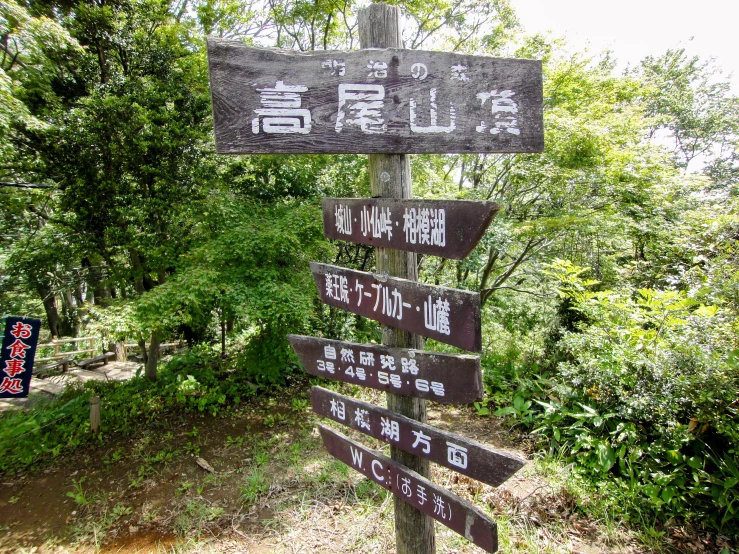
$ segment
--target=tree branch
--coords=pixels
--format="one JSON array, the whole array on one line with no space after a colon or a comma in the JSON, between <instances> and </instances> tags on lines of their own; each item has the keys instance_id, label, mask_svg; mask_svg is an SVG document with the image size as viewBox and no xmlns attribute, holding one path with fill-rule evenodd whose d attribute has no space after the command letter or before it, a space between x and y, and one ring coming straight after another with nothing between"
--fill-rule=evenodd
<instances>
[{"instance_id":1,"label":"tree branch","mask_svg":"<svg viewBox=\"0 0 739 554\"><path fill-rule=\"evenodd\" d=\"M547 295L527 290L521 289L516 288L508 286L499 286L489 289L485 289L482 293L489 295L496 290L500 290L504 289L508 290L512 290L516 292L528 294L541 298L555 299L558 295Z\"/></svg>"},{"instance_id":2,"label":"tree branch","mask_svg":"<svg viewBox=\"0 0 739 554\"><path fill-rule=\"evenodd\" d=\"M52 185L35 184L31 183L13 182L0 182L0 187L9 187L31 189L55 189L56 187Z\"/></svg>"}]
</instances>

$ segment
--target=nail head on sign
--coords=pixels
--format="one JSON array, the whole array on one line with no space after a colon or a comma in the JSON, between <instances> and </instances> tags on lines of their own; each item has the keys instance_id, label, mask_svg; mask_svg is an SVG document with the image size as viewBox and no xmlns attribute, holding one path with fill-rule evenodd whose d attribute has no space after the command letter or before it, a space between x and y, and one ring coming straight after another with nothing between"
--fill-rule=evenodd
<instances>
[{"instance_id":1,"label":"nail head on sign","mask_svg":"<svg viewBox=\"0 0 739 554\"><path fill-rule=\"evenodd\" d=\"M381 175L380 177L383 182L389 182L390 180L390 176L388 172L384 171Z\"/></svg>"}]
</instances>

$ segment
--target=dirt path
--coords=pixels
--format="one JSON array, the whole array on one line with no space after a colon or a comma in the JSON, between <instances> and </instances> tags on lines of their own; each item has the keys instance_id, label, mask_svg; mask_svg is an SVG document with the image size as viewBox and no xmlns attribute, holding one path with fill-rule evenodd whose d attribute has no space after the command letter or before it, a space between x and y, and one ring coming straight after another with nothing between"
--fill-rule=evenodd
<instances>
[{"instance_id":1,"label":"dirt path","mask_svg":"<svg viewBox=\"0 0 739 554\"><path fill-rule=\"evenodd\" d=\"M0 487L0 552L33 552L37 554L71 552L147 553L152 552L247 552L251 553L394 552L392 525L392 498L382 489L326 454L314 429L316 418L309 412L307 389L286 391L280 398L249 403L220 417L191 414L174 417L127 437L106 438L100 446L63 458L35 473L4 479ZM433 480L488 511L498 520L502 549L507 552L608 552L602 528L578 516L574 499L530 464L497 490L439 467L433 469ZM430 412L430 423L502 449L516 450L507 430L466 410L436 406ZM442 526L436 526L440 553L470 553L482 551ZM362 435L352 437L379 450L383 445ZM214 474L204 470L196 462L200 457L215 469ZM382 404L382 396L370 394L363 399ZM622 544L614 552L637 551Z\"/></svg>"},{"instance_id":2,"label":"dirt path","mask_svg":"<svg viewBox=\"0 0 739 554\"><path fill-rule=\"evenodd\" d=\"M66 386L71 383L85 382L92 380L111 380L120 381L130 379L136 375L142 365L136 362L123 362L113 361L106 364L100 364L96 367L89 369L72 368L68 371L47 375L43 374L39 377L32 376L28 398L8 399L0 399L0 413L11 410L16 410L48 401L61 394Z\"/></svg>"}]
</instances>

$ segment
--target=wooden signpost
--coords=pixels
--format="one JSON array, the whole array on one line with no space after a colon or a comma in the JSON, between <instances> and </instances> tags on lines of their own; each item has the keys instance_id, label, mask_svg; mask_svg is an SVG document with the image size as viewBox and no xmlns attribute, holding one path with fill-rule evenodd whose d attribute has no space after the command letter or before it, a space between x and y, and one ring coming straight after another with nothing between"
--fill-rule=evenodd
<instances>
[{"instance_id":1,"label":"wooden signpost","mask_svg":"<svg viewBox=\"0 0 739 554\"><path fill-rule=\"evenodd\" d=\"M361 50L299 52L248 47L241 42L208 38L208 54L217 152L226 154L273 153L367 153L372 199L324 199L323 207L325 237L376 246L376 274L311 262L311 267L322 302L375 320L383 324L383 345L365 345L294 335L288 337L306 370L313 375L387 391L387 410L316 387L311 391L315 413L391 444L391 459L372 451L327 428L318 426L329 453L395 494L396 554L435 554L434 518L490 553L497 549L497 525L472 505L429 481L431 461L497 487L522 466L522 460L426 424L426 399L449 403L473 402L483 394L479 358L423 352L423 336L471 351L482 350L480 300L476 293L417 283L417 253L462 260L482 237L499 207L491 202L413 200L408 153L543 152L542 62L401 49L400 8L375 2L358 13Z\"/></svg>"},{"instance_id":2,"label":"wooden signpost","mask_svg":"<svg viewBox=\"0 0 739 554\"><path fill-rule=\"evenodd\" d=\"M325 417L413 454L493 486L498 486L504 482L524 465L525 461L517 457L485 446L456 434L447 432L402 416L391 411L314 386L311 391L313 411L319 415Z\"/></svg>"},{"instance_id":3,"label":"wooden signpost","mask_svg":"<svg viewBox=\"0 0 739 554\"><path fill-rule=\"evenodd\" d=\"M361 473L373 481L391 492L405 503L445 525L488 552L496 552L498 544L496 524L480 510L456 495L434 484L426 478L383 455L367 448L324 426L318 425L324 445L330 454Z\"/></svg>"},{"instance_id":4,"label":"wooden signpost","mask_svg":"<svg viewBox=\"0 0 739 554\"><path fill-rule=\"evenodd\" d=\"M454 259L463 259L472 251L482 237L499 208L496 203L487 201L437 200L403 200L376 198L324 198L323 203L324 234L327 238L374 246L433 255Z\"/></svg>"},{"instance_id":5,"label":"wooden signpost","mask_svg":"<svg viewBox=\"0 0 739 554\"><path fill-rule=\"evenodd\" d=\"M433 400L440 403L470 403L480 399L483 393L479 357L443 354L373 345L353 343L288 334L288 339L306 371L312 375L385 391L399 395Z\"/></svg>"},{"instance_id":6,"label":"wooden signpost","mask_svg":"<svg viewBox=\"0 0 739 554\"><path fill-rule=\"evenodd\" d=\"M208 38L208 51L216 143L218 153L374 153L541 152L543 147L542 102L542 62L391 48L353 51L322 51L300 52L250 47L239 41Z\"/></svg>"},{"instance_id":7,"label":"wooden signpost","mask_svg":"<svg viewBox=\"0 0 739 554\"><path fill-rule=\"evenodd\" d=\"M321 300L325 303L380 322L380 323L424 336L471 351L481 351L481 342L480 302L479 293L422 284L409 280L347 269L336 266L311 262L311 268Z\"/></svg>"}]
</instances>

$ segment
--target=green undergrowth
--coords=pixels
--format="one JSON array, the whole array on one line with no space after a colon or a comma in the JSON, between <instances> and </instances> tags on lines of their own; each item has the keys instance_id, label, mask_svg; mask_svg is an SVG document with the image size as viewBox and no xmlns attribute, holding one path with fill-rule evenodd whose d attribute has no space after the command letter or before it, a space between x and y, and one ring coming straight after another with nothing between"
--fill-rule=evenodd
<instances>
[{"instance_id":1,"label":"green undergrowth","mask_svg":"<svg viewBox=\"0 0 739 554\"><path fill-rule=\"evenodd\" d=\"M238 369L236 361L223 361L218 353L203 345L159 365L157 382L150 382L142 376L126 381L94 381L67 387L62 395L52 402L38 405L26 411L10 412L0 415L0 473L11 474L30 467L41 467L40 462L47 461L93 441L105 441L110 434L131 433L139 426L159 420L175 413L204 412L214 416L227 414L230 408L257 394L262 388L249 381L247 373ZM101 433L96 437L90 432L89 399L95 395L101 397Z\"/></svg>"},{"instance_id":2,"label":"green undergrowth","mask_svg":"<svg viewBox=\"0 0 739 554\"><path fill-rule=\"evenodd\" d=\"M569 273L571 287L565 290L563 305L577 321L568 329L564 329L541 361L488 356L484 359L486 398L476 405L479 415L505 417L510 425L534 436L542 452L572 464L573 472L596 486L635 528L649 526L658 534L671 525L689 525L726 536L739 537L739 352L736 348L737 319L731 308L698 300L683 292L634 289L587 292L574 271Z\"/></svg>"}]
</instances>

